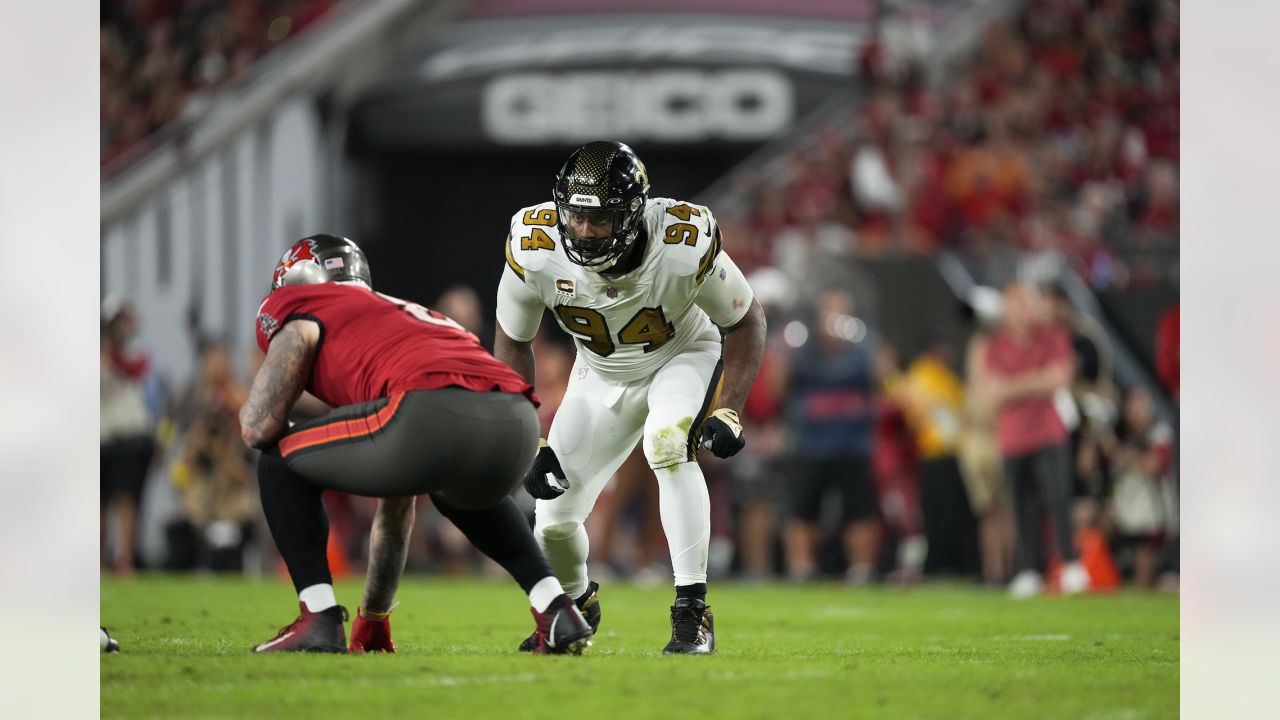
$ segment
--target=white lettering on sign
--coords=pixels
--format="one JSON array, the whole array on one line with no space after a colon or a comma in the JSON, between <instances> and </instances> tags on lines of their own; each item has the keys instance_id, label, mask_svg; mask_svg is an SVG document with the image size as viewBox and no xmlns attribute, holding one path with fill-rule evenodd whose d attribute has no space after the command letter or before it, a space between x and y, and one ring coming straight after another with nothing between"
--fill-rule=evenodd
<instances>
[{"instance_id":1,"label":"white lettering on sign","mask_svg":"<svg viewBox=\"0 0 1280 720\"><path fill-rule=\"evenodd\" d=\"M794 117L794 91L784 73L770 69L715 71L689 70L664 70L645 72L612 72L520 73L497 77L485 86L481 101L482 124L488 136L496 142L512 144L539 144L549 142L581 142L600 137L624 137L665 142L687 142L715 139L749 141L769 138L784 130Z\"/></svg>"}]
</instances>

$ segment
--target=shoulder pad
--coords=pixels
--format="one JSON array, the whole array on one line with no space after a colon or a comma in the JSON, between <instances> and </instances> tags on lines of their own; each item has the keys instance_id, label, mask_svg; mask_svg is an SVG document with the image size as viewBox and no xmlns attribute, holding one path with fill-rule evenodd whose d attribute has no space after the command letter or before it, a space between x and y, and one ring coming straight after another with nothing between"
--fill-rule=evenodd
<instances>
[{"instance_id":1,"label":"shoulder pad","mask_svg":"<svg viewBox=\"0 0 1280 720\"><path fill-rule=\"evenodd\" d=\"M553 202L548 201L540 204L523 208L512 216L506 246L506 262L523 280L527 271L537 272L543 269L559 249L559 236L556 210Z\"/></svg>"},{"instance_id":2,"label":"shoulder pad","mask_svg":"<svg viewBox=\"0 0 1280 720\"><path fill-rule=\"evenodd\" d=\"M660 246L664 263L676 273L683 276L693 275L699 284L713 267L722 247L722 239L719 227L711 211L705 206L667 198L655 198L650 200L646 215L651 241Z\"/></svg>"}]
</instances>

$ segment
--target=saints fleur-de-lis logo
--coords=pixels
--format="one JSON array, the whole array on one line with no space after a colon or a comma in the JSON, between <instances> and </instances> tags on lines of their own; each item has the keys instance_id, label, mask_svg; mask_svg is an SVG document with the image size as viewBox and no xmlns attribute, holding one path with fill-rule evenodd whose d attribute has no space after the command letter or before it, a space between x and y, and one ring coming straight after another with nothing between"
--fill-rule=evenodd
<instances>
[{"instance_id":1,"label":"saints fleur-de-lis logo","mask_svg":"<svg viewBox=\"0 0 1280 720\"><path fill-rule=\"evenodd\" d=\"M647 189L649 183L647 174L647 170L643 163L637 159L637 168L635 172L635 180Z\"/></svg>"}]
</instances>

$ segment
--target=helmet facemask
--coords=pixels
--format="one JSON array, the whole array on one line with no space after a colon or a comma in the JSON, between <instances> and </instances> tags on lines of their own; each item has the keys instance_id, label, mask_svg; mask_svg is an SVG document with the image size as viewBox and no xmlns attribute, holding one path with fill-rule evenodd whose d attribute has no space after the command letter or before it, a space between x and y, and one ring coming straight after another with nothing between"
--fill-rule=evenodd
<instances>
[{"instance_id":1,"label":"helmet facemask","mask_svg":"<svg viewBox=\"0 0 1280 720\"><path fill-rule=\"evenodd\" d=\"M572 262L599 272L611 268L637 238L643 202L637 198L632 201L633 208L600 208L576 206L564 203L557 203L558 223L566 254Z\"/></svg>"}]
</instances>

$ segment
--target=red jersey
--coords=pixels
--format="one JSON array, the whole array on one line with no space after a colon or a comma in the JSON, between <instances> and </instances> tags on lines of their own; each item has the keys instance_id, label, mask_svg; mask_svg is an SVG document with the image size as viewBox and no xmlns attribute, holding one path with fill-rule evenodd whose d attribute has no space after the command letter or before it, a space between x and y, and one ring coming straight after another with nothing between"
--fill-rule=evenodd
<instances>
[{"instance_id":1,"label":"red jersey","mask_svg":"<svg viewBox=\"0 0 1280 720\"><path fill-rule=\"evenodd\" d=\"M524 394L538 405L532 386L483 348L476 337L446 316L413 303L377 293L356 285L324 284L286 286L271 293L258 309L256 334L258 345L265 353L272 338L289 320L305 319L317 322L321 328L320 341L306 389L325 403L335 407L374 400L407 391L459 387L479 392L496 391Z\"/></svg>"},{"instance_id":2,"label":"red jersey","mask_svg":"<svg viewBox=\"0 0 1280 720\"><path fill-rule=\"evenodd\" d=\"M1055 407L1052 396L1024 398L1003 404L997 411L997 435L1002 455L1009 456L1025 454L1067 441L1068 433ZM1011 333L1002 329L991 335L983 363L994 374L1003 377L1014 377L1030 371L1042 370L1050 365L1061 362L1073 362L1072 349L1069 334L1061 328L1044 326L1033 329L1024 342L1018 341Z\"/></svg>"}]
</instances>

